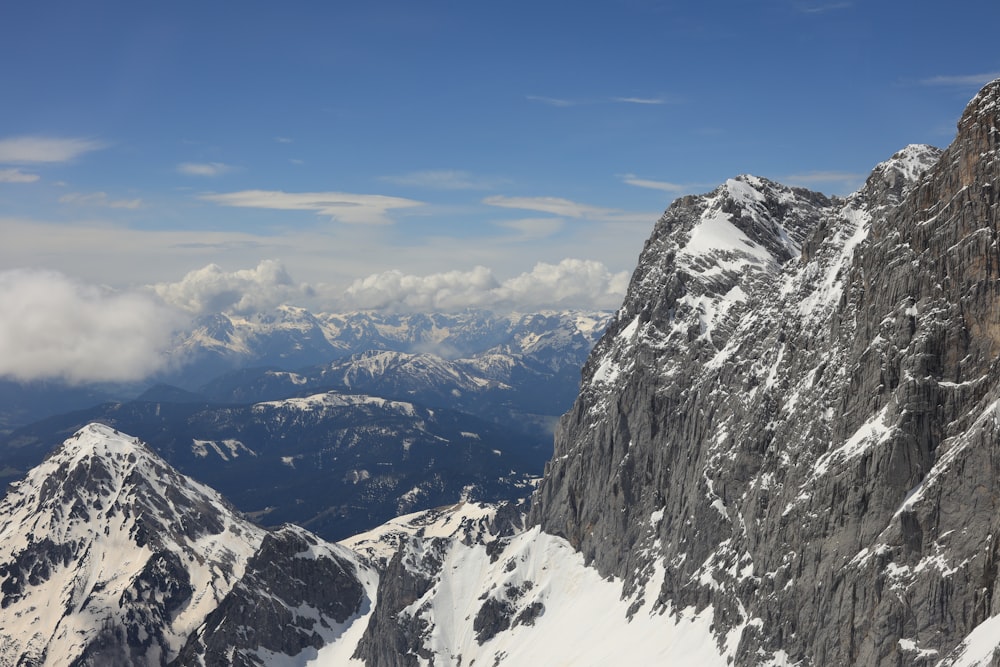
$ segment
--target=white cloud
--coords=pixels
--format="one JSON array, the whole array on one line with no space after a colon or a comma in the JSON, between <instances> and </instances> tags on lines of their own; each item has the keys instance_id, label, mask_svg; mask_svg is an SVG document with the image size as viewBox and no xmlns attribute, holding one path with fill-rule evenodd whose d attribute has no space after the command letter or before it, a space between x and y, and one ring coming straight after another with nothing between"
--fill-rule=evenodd
<instances>
[{"instance_id":1,"label":"white cloud","mask_svg":"<svg viewBox=\"0 0 1000 667\"><path fill-rule=\"evenodd\" d=\"M627 174L622 177L623 182L632 186L663 191L673 193L681 193L690 188L690 186L668 182L642 179L632 174Z\"/></svg>"},{"instance_id":2,"label":"white cloud","mask_svg":"<svg viewBox=\"0 0 1000 667\"><path fill-rule=\"evenodd\" d=\"M137 209L142 207L142 199L118 200L113 200L104 192L95 192L93 193L71 193L61 196L58 201L62 203L84 206L96 206L119 209Z\"/></svg>"},{"instance_id":3,"label":"white cloud","mask_svg":"<svg viewBox=\"0 0 1000 667\"><path fill-rule=\"evenodd\" d=\"M212 177L221 175L229 172L233 170L232 166L220 162L198 163L185 162L178 165L176 169L179 173L186 175Z\"/></svg>"},{"instance_id":4,"label":"white cloud","mask_svg":"<svg viewBox=\"0 0 1000 667\"><path fill-rule=\"evenodd\" d=\"M85 153L104 148L104 144L94 140L78 138L64 138L31 136L9 137L0 141L0 163L16 164L27 163L62 163L71 161Z\"/></svg>"},{"instance_id":5,"label":"white cloud","mask_svg":"<svg viewBox=\"0 0 1000 667\"><path fill-rule=\"evenodd\" d=\"M278 143L287 144L293 143L293 139L287 137L283 137L279 136L274 138L274 141Z\"/></svg>"},{"instance_id":6,"label":"white cloud","mask_svg":"<svg viewBox=\"0 0 1000 667\"><path fill-rule=\"evenodd\" d=\"M153 284L152 289L168 304L195 314L226 312L246 314L268 310L278 305L314 295L311 287L295 283L282 264L274 260L263 260L256 268L227 272L214 263L186 274L179 282Z\"/></svg>"},{"instance_id":7,"label":"white cloud","mask_svg":"<svg viewBox=\"0 0 1000 667\"><path fill-rule=\"evenodd\" d=\"M630 97L616 97L611 100L620 103L625 103L643 105L663 105L668 103L664 98L652 98Z\"/></svg>"},{"instance_id":8,"label":"white cloud","mask_svg":"<svg viewBox=\"0 0 1000 667\"><path fill-rule=\"evenodd\" d=\"M549 106L560 107L567 107L576 106L578 102L570 100L543 96L527 95L526 99L544 104Z\"/></svg>"},{"instance_id":9,"label":"white cloud","mask_svg":"<svg viewBox=\"0 0 1000 667\"><path fill-rule=\"evenodd\" d=\"M382 180L400 185L443 190L489 190L495 185L488 181L475 178L466 171L456 170L423 170L401 175L383 177Z\"/></svg>"},{"instance_id":10,"label":"white cloud","mask_svg":"<svg viewBox=\"0 0 1000 667\"><path fill-rule=\"evenodd\" d=\"M809 14L820 14L849 8L853 7L853 2L819 2L812 1L808 2L798 2L797 7L798 11Z\"/></svg>"},{"instance_id":11,"label":"white cloud","mask_svg":"<svg viewBox=\"0 0 1000 667\"><path fill-rule=\"evenodd\" d=\"M38 181L40 177L37 174L27 173L19 169L0 169L0 183L29 183Z\"/></svg>"},{"instance_id":12,"label":"white cloud","mask_svg":"<svg viewBox=\"0 0 1000 667\"><path fill-rule=\"evenodd\" d=\"M562 198L552 197L511 197L498 195L485 198L482 203L493 206L542 212L570 218L594 220L604 222L633 222L638 220L647 221L655 218L657 214L628 212L618 209L604 208L576 202Z\"/></svg>"},{"instance_id":13,"label":"white cloud","mask_svg":"<svg viewBox=\"0 0 1000 667\"><path fill-rule=\"evenodd\" d=\"M330 192L304 193L288 193L281 191L248 190L230 193L201 195L202 199L226 206L283 210L309 210L349 224L389 224L393 222L388 214L389 210L422 206L423 202L398 197Z\"/></svg>"},{"instance_id":14,"label":"white cloud","mask_svg":"<svg viewBox=\"0 0 1000 667\"><path fill-rule=\"evenodd\" d=\"M449 310L480 307L484 308L525 310L555 308L617 308L620 304L629 280L628 272L612 273L601 262L576 259L565 259L557 264L539 263L530 271L500 283L490 269L480 266L468 271L453 271L422 276L406 275L399 271L388 271L357 280L346 290L345 296L349 304L361 308L399 310Z\"/></svg>"},{"instance_id":15,"label":"white cloud","mask_svg":"<svg viewBox=\"0 0 1000 667\"><path fill-rule=\"evenodd\" d=\"M980 88L993 81L1000 78L1000 71L986 73L966 75L937 76L923 79L919 82L923 85L934 86L964 86Z\"/></svg>"},{"instance_id":16,"label":"white cloud","mask_svg":"<svg viewBox=\"0 0 1000 667\"><path fill-rule=\"evenodd\" d=\"M175 330L182 322L177 312L165 306L150 295L132 292L118 292L77 282L60 273L34 270L12 270L0 272L0 375L26 380L59 378L72 383L95 381L128 381L141 379L166 365L165 351Z\"/></svg>"}]
</instances>

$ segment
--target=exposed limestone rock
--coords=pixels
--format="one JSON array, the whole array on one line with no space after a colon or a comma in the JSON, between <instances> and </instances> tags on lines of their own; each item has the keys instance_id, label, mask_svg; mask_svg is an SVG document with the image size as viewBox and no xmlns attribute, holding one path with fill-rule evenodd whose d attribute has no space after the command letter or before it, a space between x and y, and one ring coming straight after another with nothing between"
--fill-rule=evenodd
<instances>
[{"instance_id":1,"label":"exposed limestone rock","mask_svg":"<svg viewBox=\"0 0 1000 667\"><path fill-rule=\"evenodd\" d=\"M600 572L625 578L627 594L639 590L662 564L659 600L645 600L676 610L712 606L720 645L735 631L737 665L768 664L778 655L798 665L909 665L951 660L963 650L962 639L1000 610L996 562L1000 539L1000 254L1000 85L988 85L965 110L955 142L945 151L912 145L876 168L862 190L846 199L831 199L744 176L703 197L682 197L661 217L643 251L623 307L587 363L580 398L561 422L554 455L535 498L531 521L575 544Z\"/></svg>"}]
</instances>

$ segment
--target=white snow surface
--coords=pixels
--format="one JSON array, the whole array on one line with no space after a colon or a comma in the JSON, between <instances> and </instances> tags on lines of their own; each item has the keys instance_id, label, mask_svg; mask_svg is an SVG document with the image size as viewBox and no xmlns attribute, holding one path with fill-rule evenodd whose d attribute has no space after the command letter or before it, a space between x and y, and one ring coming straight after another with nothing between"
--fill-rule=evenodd
<instances>
[{"instance_id":1,"label":"white snow surface","mask_svg":"<svg viewBox=\"0 0 1000 667\"><path fill-rule=\"evenodd\" d=\"M711 631L712 611L656 609L650 604L640 607L630 621L627 612L632 600L622 598L622 582L602 578L567 541L533 528L514 535L492 563L484 543L465 544L457 538L464 529L493 513L490 507L467 502L450 508L398 518L373 531L341 542L367 557L388 558L405 534L411 537L410 547L419 563L424 550L432 548L431 537L452 537L435 583L427 593L404 610L403 614L418 616L430 624L423 646L434 653L434 665L476 664L513 666L562 665L580 667L614 665L726 665L726 652L719 648ZM544 611L529 624L513 622L513 626L480 644L472 624L488 597L508 601L515 608L514 617L534 603L544 605ZM344 659L353 652L355 640L345 635L342 640L322 649L311 665L322 666L357 664ZM649 582L644 599L655 600L662 574Z\"/></svg>"}]
</instances>

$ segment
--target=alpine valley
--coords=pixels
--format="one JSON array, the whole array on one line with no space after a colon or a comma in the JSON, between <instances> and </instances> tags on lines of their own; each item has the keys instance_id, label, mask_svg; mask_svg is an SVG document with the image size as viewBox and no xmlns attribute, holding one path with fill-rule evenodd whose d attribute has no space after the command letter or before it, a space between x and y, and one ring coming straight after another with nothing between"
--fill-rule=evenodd
<instances>
[{"instance_id":1,"label":"alpine valley","mask_svg":"<svg viewBox=\"0 0 1000 667\"><path fill-rule=\"evenodd\" d=\"M908 146L875 168L861 190L839 199L751 176L736 177L706 195L681 197L660 218L642 252L622 306L585 362L578 397L556 428L554 452L529 499L486 505L457 490L444 506L408 514L332 544L293 524L262 528L246 519L209 487L181 475L135 436L95 423L82 425L0 500L0 665L654 665L1000 665L1000 79L987 86L967 105L951 147ZM212 391L249 397L241 423L272 410L286 423L334 409L379 406L419 415L432 439L488 441L487 429L453 422L432 427L433 416L401 396L363 399L343 389L423 391L379 372L419 362L370 353L305 372L221 382ZM246 439L203 427L202 458L244 459ZM345 446L328 465L330 483L351 483L364 467ZM281 384L337 390L275 399ZM491 377L465 363L449 367L470 377ZM280 439L273 431L255 442L262 451ZM372 411L371 429L390 418Z\"/></svg>"}]
</instances>

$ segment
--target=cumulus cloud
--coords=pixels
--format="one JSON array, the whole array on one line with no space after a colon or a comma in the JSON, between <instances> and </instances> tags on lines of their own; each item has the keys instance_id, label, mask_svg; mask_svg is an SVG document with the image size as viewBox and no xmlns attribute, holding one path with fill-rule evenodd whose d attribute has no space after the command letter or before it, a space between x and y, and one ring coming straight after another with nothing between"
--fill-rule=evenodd
<instances>
[{"instance_id":1,"label":"cumulus cloud","mask_svg":"<svg viewBox=\"0 0 1000 667\"><path fill-rule=\"evenodd\" d=\"M27 183L39 181L39 175L25 172L19 169L0 169L0 183Z\"/></svg>"},{"instance_id":2,"label":"cumulus cloud","mask_svg":"<svg viewBox=\"0 0 1000 667\"><path fill-rule=\"evenodd\" d=\"M214 263L188 273L178 282L154 284L152 288L166 303L194 314L225 312L244 314L265 311L287 302L313 295L313 289L307 285L295 283L282 264L274 260L263 260L256 268L227 272Z\"/></svg>"},{"instance_id":3,"label":"cumulus cloud","mask_svg":"<svg viewBox=\"0 0 1000 667\"><path fill-rule=\"evenodd\" d=\"M423 202L398 197L330 192L304 193L288 193L281 191L248 190L230 193L201 195L201 199L226 206L282 210L308 210L348 224L391 224L392 221L388 214L389 210L421 206Z\"/></svg>"},{"instance_id":4,"label":"cumulus cloud","mask_svg":"<svg viewBox=\"0 0 1000 667\"><path fill-rule=\"evenodd\" d=\"M100 381L129 381L141 379L165 366L167 349L173 333L183 320L177 313L146 293L118 292L81 283L57 272L30 270L0 271L0 375L21 380L60 379L73 383Z\"/></svg>"},{"instance_id":5,"label":"cumulus cloud","mask_svg":"<svg viewBox=\"0 0 1000 667\"><path fill-rule=\"evenodd\" d=\"M94 140L78 138L61 138L33 136L9 137L0 141L0 163L59 163L68 162L85 153L101 149L106 146L102 143Z\"/></svg>"},{"instance_id":6,"label":"cumulus cloud","mask_svg":"<svg viewBox=\"0 0 1000 667\"><path fill-rule=\"evenodd\" d=\"M186 162L178 165L176 169L180 174L195 176L204 176L209 177L218 176L229 172L233 170L232 166L220 162L196 163Z\"/></svg>"},{"instance_id":7,"label":"cumulus cloud","mask_svg":"<svg viewBox=\"0 0 1000 667\"><path fill-rule=\"evenodd\" d=\"M96 206L120 209L137 209L142 207L142 199L118 200L111 199L105 192L95 192L93 193L72 193L64 195L59 198L59 202L69 204L84 206Z\"/></svg>"},{"instance_id":8,"label":"cumulus cloud","mask_svg":"<svg viewBox=\"0 0 1000 667\"><path fill-rule=\"evenodd\" d=\"M615 308L619 306L630 278L627 272L613 273L601 262L576 259L564 259L558 264L538 263L532 270L505 281L498 281L490 269L480 266L468 271L453 271L422 276L406 275L399 271L388 271L357 280L346 290L345 297L354 307L405 311L424 310L452 310L475 307L520 310L555 308Z\"/></svg>"}]
</instances>

